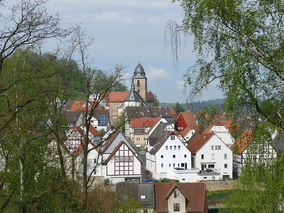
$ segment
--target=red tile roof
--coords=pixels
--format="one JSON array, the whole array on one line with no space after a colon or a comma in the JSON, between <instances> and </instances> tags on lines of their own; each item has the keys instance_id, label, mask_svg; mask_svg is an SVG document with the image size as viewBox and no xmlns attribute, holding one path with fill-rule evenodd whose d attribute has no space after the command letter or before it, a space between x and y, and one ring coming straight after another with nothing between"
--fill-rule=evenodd
<instances>
[{"instance_id":1,"label":"red tile roof","mask_svg":"<svg viewBox=\"0 0 284 213\"><path fill-rule=\"evenodd\" d=\"M251 142L253 138L253 131L251 130L245 130L242 135L238 137L234 144L231 146L231 150L235 153L242 154L247 147Z\"/></svg>"},{"instance_id":2,"label":"red tile roof","mask_svg":"<svg viewBox=\"0 0 284 213\"><path fill-rule=\"evenodd\" d=\"M203 145L207 143L210 138L215 134L211 132L210 133L206 133L200 134L198 133L193 136L188 142L188 146L187 147L191 153L196 153Z\"/></svg>"},{"instance_id":3,"label":"red tile roof","mask_svg":"<svg viewBox=\"0 0 284 213\"><path fill-rule=\"evenodd\" d=\"M85 103L86 105L86 101L73 101L68 104L72 106L69 106L67 110L70 111L74 112L75 111L85 111L86 108ZM109 112L109 111L104 109L100 109L100 104L99 104L96 106L94 105L98 102L92 102L94 101L90 102L89 103L88 111L89 109L90 111L92 106L94 106L97 108L94 110L97 112Z\"/></svg>"},{"instance_id":4,"label":"red tile roof","mask_svg":"<svg viewBox=\"0 0 284 213\"><path fill-rule=\"evenodd\" d=\"M187 126L186 127L181 133L181 134L184 138L193 128L196 131L198 128L198 126L196 122L196 118L193 112L187 111L183 112L182 111L179 115L179 118L181 115L184 119L184 122L185 120Z\"/></svg>"},{"instance_id":5,"label":"red tile roof","mask_svg":"<svg viewBox=\"0 0 284 213\"><path fill-rule=\"evenodd\" d=\"M95 127L91 124L90 125L89 130L92 135L95 136L99 136L100 134Z\"/></svg>"},{"instance_id":6,"label":"red tile roof","mask_svg":"<svg viewBox=\"0 0 284 213\"><path fill-rule=\"evenodd\" d=\"M172 181L170 182L163 182L155 183L154 188L155 186L155 205L156 203L155 211L158 212L169 212L168 205L168 199L167 199L170 191L173 191L173 188L178 188L187 199L188 201L186 207L186 211L189 212L207 212L207 201L205 184L203 183L176 183Z\"/></svg>"},{"instance_id":7,"label":"red tile roof","mask_svg":"<svg viewBox=\"0 0 284 213\"><path fill-rule=\"evenodd\" d=\"M131 126L131 128L140 128L151 127L151 128L156 125L156 123L163 117L153 117L155 118L149 117L142 117L138 118L132 118L130 122Z\"/></svg>"},{"instance_id":8,"label":"red tile roof","mask_svg":"<svg viewBox=\"0 0 284 213\"><path fill-rule=\"evenodd\" d=\"M111 92L109 98L109 102L124 102L130 93L131 92Z\"/></svg>"}]
</instances>

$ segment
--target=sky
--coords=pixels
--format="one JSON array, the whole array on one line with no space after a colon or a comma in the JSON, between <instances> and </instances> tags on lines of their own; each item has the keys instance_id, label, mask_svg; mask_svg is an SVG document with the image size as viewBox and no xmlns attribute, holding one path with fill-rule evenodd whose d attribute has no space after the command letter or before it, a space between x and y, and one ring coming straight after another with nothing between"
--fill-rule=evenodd
<instances>
[{"instance_id":1,"label":"sky","mask_svg":"<svg viewBox=\"0 0 284 213\"><path fill-rule=\"evenodd\" d=\"M174 63L174 60L169 39L169 34L165 32L166 28L168 22L173 21L177 23L181 23L183 16L183 11L178 2L172 3L172 0L66 0L49 0L47 7L51 14L59 13L63 27L71 27L79 24L87 33L89 37L93 38L93 43L89 50L89 54L92 59L92 66L104 70L113 70L116 65L123 65L125 68L125 78L130 79L124 83L130 88L130 80L137 65L139 62L144 67L148 81L148 90L152 91L157 97L160 102L185 103L189 92L185 92L183 76L188 68L193 65L196 59L196 54L193 47L193 37L182 37L182 42L178 54L179 58L178 63ZM198 101L222 98L222 93L215 82L195 100Z\"/></svg>"}]
</instances>

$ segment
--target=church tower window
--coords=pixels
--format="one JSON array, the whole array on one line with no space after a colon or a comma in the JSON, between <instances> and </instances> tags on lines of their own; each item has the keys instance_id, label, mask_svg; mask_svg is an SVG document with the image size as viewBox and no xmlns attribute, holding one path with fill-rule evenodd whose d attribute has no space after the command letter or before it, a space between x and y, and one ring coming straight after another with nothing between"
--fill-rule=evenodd
<instances>
[{"instance_id":1,"label":"church tower window","mask_svg":"<svg viewBox=\"0 0 284 213\"><path fill-rule=\"evenodd\" d=\"M137 83L137 87L140 87L140 80L138 80Z\"/></svg>"}]
</instances>

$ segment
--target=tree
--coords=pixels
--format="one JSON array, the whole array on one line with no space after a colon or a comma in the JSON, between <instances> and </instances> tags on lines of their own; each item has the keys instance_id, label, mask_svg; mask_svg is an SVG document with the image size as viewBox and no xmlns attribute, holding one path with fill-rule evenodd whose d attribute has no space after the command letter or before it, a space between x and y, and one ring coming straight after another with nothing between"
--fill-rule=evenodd
<instances>
[{"instance_id":1,"label":"tree","mask_svg":"<svg viewBox=\"0 0 284 213\"><path fill-rule=\"evenodd\" d=\"M196 65L185 74L185 79L190 86L192 94L196 95L209 84L215 80L219 80L219 86L225 94L225 100L224 109L228 115L232 115L236 122L240 122L240 115L250 115L249 128L255 132L254 141L259 145L263 144L264 135L270 144L273 132L284 132L284 91L283 82L284 78L283 43L283 11L284 7L283 0L277 1L249 1L241 0L235 1L211 0L179 0L185 13L182 25L172 23L168 25L168 30L170 30L174 53L177 55L180 31L186 34L193 34L195 47L198 52L198 59ZM283 156L276 159L274 163L270 165L248 163L239 181L239 193L233 193L234 201L231 207L235 208L239 212L247 212L260 211L264 212L279 211L279 207L283 202L283 181L273 181L266 185L267 180L277 179L283 168L277 165L283 164ZM273 197L279 205L270 201ZM262 203L261 208L253 203ZM258 167L259 171L251 172Z\"/></svg>"},{"instance_id":2,"label":"tree","mask_svg":"<svg viewBox=\"0 0 284 213\"><path fill-rule=\"evenodd\" d=\"M50 129L47 125L50 120L48 112L52 102L58 95L58 91L60 88L54 78L57 71L55 68L56 60L48 55L40 55L28 49L15 52L4 62L0 80L5 84L20 79L26 79L19 82L4 93L0 93L1 117L0 124L4 123L8 126L1 131L0 150L0 160L4 159L3 163L4 165L0 172L0 209L3 210L15 206L20 212L35 211L39 202L43 202L50 203L55 198L64 203L65 201L60 197L65 189L69 193L73 194L72 188L69 187L70 182L60 175L60 171L57 168L57 159L54 151L50 145L54 138ZM16 113L15 118L8 123L6 121L7 118L13 117L17 106L21 105L30 99L30 103L20 111ZM53 196L48 196L53 193Z\"/></svg>"},{"instance_id":3,"label":"tree","mask_svg":"<svg viewBox=\"0 0 284 213\"><path fill-rule=\"evenodd\" d=\"M176 104L171 107L174 111L175 109L175 111L178 116L180 112L184 112L186 110L177 102Z\"/></svg>"},{"instance_id":4,"label":"tree","mask_svg":"<svg viewBox=\"0 0 284 213\"><path fill-rule=\"evenodd\" d=\"M154 106L159 106L159 104L160 104L158 99L155 95L154 100L154 104L153 102Z\"/></svg>"},{"instance_id":5,"label":"tree","mask_svg":"<svg viewBox=\"0 0 284 213\"><path fill-rule=\"evenodd\" d=\"M88 55L87 51L92 41L88 39L86 33L79 28L78 27L74 33L73 44L74 47L77 47L80 56L81 62L81 67L84 77L84 82L85 108L83 114L83 126L85 130L83 139L81 141L82 151L83 155L81 163L83 167L82 178L82 208L87 210L88 198L88 191L92 185L94 181L91 177L96 170L96 166L92 167L90 173L88 173L88 155L92 150L97 148L102 145L103 141L101 143L94 145L97 146L89 150L90 140L89 140L91 120L99 106L101 101L105 98L106 94L114 87L121 78L121 74L124 67L116 66L114 72L105 79L107 79L102 85L100 81L96 81L95 77L99 76L103 76L101 72L96 69L92 69L89 65L88 60ZM90 102L89 98L92 93L98 94L93 102Z\"/></svg>"},{"instance_id":6,"label":"tree","mask_svg":"<svg viewBox=\"0 0 284 213\"><path fill-rule=\"evenodd\" d=\"M18 49L28 45L32 45L50 38L62 37L68 34L68 31L62 30L60 26L59 17L55 16L49 15L46 8L45 9L46 0L21 0L12 5L5 6L5 1L1 3L0 7L5 8L5 15L0 15L0 20L2 24L0 28L0 73L1 73L4 60L14 53Z\"/></svg>"}]
</instances>

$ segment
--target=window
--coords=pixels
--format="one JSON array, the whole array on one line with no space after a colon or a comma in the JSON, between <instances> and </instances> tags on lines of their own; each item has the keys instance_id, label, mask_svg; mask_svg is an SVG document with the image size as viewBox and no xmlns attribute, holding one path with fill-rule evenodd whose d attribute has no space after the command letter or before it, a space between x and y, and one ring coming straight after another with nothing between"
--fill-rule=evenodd
<instances>
[{"instance_id":1,"label":"window","mask_svg":"<svg viewBox=\"0 0 284 213\"><path fill-rule=\"evenodd\" d=\"M179 192L176 188L176 190L174 190L174 198L177 198L179 194Z\"/></svg>"},{"instance_id":2,"label":"window","mask_svg":"<svg viewBox=\"0 0 284 213\"><path fill-rule=\"evenodd\" d=\"M180 212L180 204L178 203L174 203L174 211L178 212L179 210Z\"/></svg>"},{"instance_id":3,"label":"window","mask_svg":"<svg viewBox=\"0 0 284 213\"><path fill-rule=\"evenodd\" d=\"M170 150L172 150L172 146L170 146Z\"/></svg>"},{"instance_id":4,"label":"window","mask_svg":"<svg viewBox=\"0 0 284 213\"><path fill-rule=\"evenodd\" d=\"M138 80L137 83L137 87L140 87L140 80Z\"/></svg>"},{"instance_id":5,"label":"window","mask_svg":"<svg viewBox=\"0 0 284 213\"><path fill-rule=\"evenodd\" d=\"M166 150L168 150L168 146L166 146Z\"/></svg>"},{"instance_id":6,"label":"window","mask_svg":"<svg viewBox=\"0 0 284 213\"><path fill-rule=\"evenodd\" d=\"M227 168L227 164L224 164L224 168Z\"/></svg>"},{"instance_id":7,"label":"window","mask_svg":"<svg viewBox=\"0 0 284 213\"><path fill-rule=\"evenodd\" d=\"M214 150L214 146L212 144L211 149L212 150Z\"/></svg>"},{"instance_id":8,"label":"window","mask_svg":"<svg viewBox=\"0 0 284 213\"><path fill-rule=\"evenodd\" d=\"M95 165L97 161L95 157L94 162Z\"/></svg>"},{"instance_id":9,"label":"window","mask_svg":"<svg viewBox=\"0 0 284 213\"><path fill-rule=\"evenodd\" d=\"M141 141L140 140L139 136L138 138L136 138L137 141Z\"/></svg>"},{"instance_id":10,"label":"window","mask_svg":"<svg viewBox=\"0 0 284 213\"><path fill-rule=\"evenodd\" d=\"M175 168L175 163L173 163L173 167Z\"/></svg>"},{"instance_id":11,"label":"window","mask_svg":"<svg viewBox=\"0 0 284 213\"><path fill-rule=\"evenodd\" d=\"M178 146L178 150L182 149L181 148L181 146Z\"/></svg>"},{"instance_id":12,"label":"window","mask_svg":"<svg viewBox=\"0 0 284 213\"><path fill-rule=\"evenodd\" d=\"M161 158L163 158L163 155L161 155Z\"/></svg>"},{"instance_id":13,"label":"window","mask_svg":"<svg viewBox=\"0 0 284 213\"><path fill-rule=\"evenodd\" d=\"M161 163L161 167L163 167L163 163Z\"/></svg>"},{"instance_id":14,"label":"window","mask_svg":"<svg viewBox=\"0 0 284 213\"><path fill-rule=\"evenodd\" d=\"M184 157L185 158L188 156L185 154Z\"/></svg>"},{"instance_id":15,"label":"window","mask_svg":"<svg viewBox=\"0 0 284 213\"><path fill-rule=\"evenodd\" d=\"M211 154L211 159L214 160L215 160L215 154L213 154L215 153Z\"/></svg>"},{"instance_id":16,"label":"window","mask_svg":"<svg viewBox=\"0 0 284 213\"><path fill-rule=\"evenodd\" d=\"M171 167L171 164L169 164L169 167Z\"/></svg>"},{"instance_id":17,"label":"window","mask_svg":"<svg viewBox=\"0 0 284 213\"><path fill-rule=\"evenodd\" d=\"M181 167L184 167L184 163L181 163Z\"/></svg>"},{"instance_id":18,"label":"window","mask_svg":"<svg viewBox=\"0 0 284 213\"><path fill-rule=\"evenodd\" d=\"M224 159L227 159L227 154L224 154Z\"/></svg>"},{"instance_id":19,"label":"window","mask_svg":"<svg viewBox=\"0 0 284 213\"><path fill-rule=\"evenodd\" d=\"M201 159L204 159L204 154L201 154Z\"/></svg>"},{"instance_id":20,"label":"window","mask_svg":"<svg viewBox=\"0 0 284 213\"><path fill-rule=\"evenodd\" d=\"M218 150L221 150L221 145L218 145Z\"/></svg>"},{"instance_id":21,"label":"window","mask_svg":"<svg viewBox=\"0 0 284 213\"><path fill-rule=\"evenodd\" d=\"M171 135L171 140L175 140L175 136L173 135Z\"/></svg>"},{"instance_id":22,"label":"window","mask_svg":"<svg viewBox=\"0 0 284 213\"><path fill-rule=\"evenodd\" d=\"M146 197L146 195L141 195L140 198L144 200Z\"/></svg>"},{"instance_id":23,"label":"window","mask_svg":"<svg viewBox=\"0 0 284 213\"><path fill-rule=\"evenodd\" d=\"M177 155L173 155L173 158L177 157L175 156Z\"/></svg>"},{"instance_id":24,"label":"window","mask_svg":"<svg viewBox=\"0 0 284 213\"><path fill-rule=\"evenodd\" d=\"M174 146L174 150L176 150L176 146Z\"/></svg>"}]
</instances>

